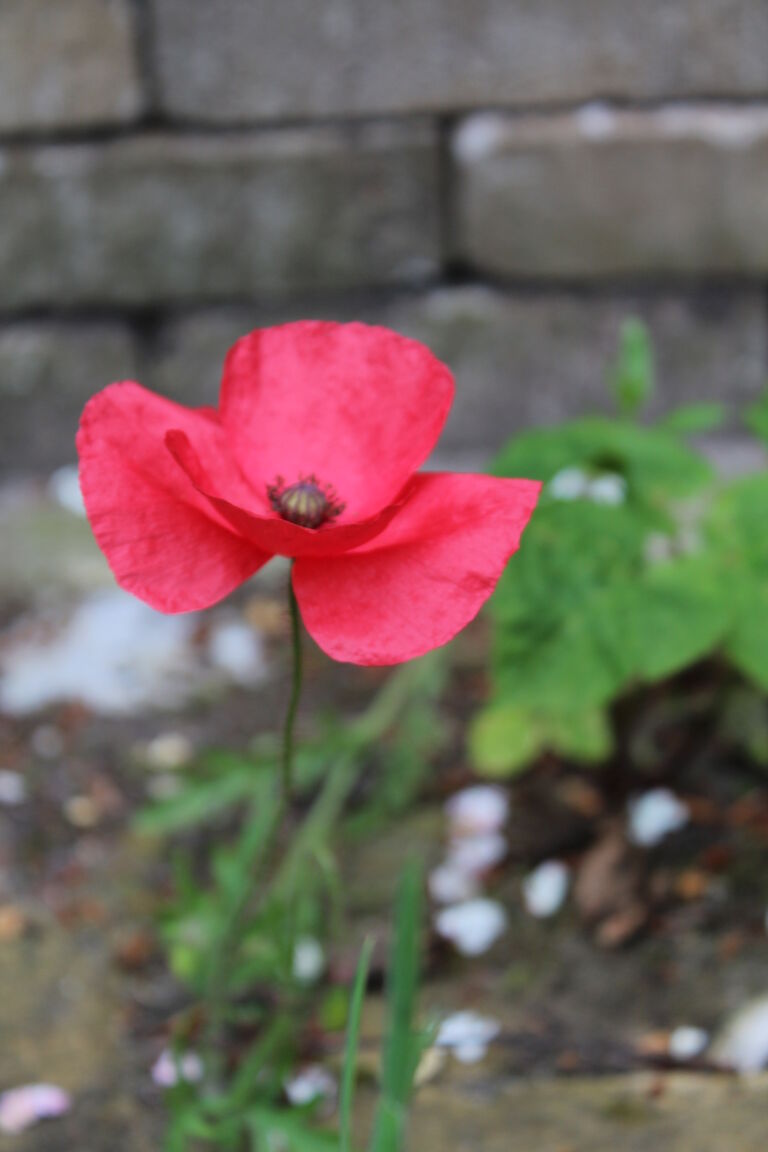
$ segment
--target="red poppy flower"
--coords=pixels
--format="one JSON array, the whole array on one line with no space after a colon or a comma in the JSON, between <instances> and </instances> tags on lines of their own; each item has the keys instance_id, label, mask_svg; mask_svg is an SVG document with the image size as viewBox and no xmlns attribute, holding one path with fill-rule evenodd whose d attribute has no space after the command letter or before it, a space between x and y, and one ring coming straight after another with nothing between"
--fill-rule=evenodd
<instances>
[{"instance_id":1,"label":"red poppy flower","mask_svg":"<svg viewBox=\"0 0 768 1152\"><path fill-rule=\"evenodd\" d=\"M78 438L81 484L91 526L120 586L167 614L204 608L223 598L276 555L294 558L293 585L307 630L331 657L359 664L389 664L408 660L447 642L476 615L496 584L535 507L539 483L462 474L417 473L439 437L453 398L452 374L424 346L385 329L357 324L302 322L254 332L240 340L226 357L218 409L188 409L130 382L113 384L92 398L83 413Z\"/></svg>"}]
</instances>

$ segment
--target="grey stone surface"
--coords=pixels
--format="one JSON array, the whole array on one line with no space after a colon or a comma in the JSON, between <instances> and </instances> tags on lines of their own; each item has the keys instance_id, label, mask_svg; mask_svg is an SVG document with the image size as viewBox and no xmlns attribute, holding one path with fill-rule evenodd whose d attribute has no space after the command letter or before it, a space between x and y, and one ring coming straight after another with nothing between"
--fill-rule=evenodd
<instances>
[{"instance_id":1,"label":"grey stone surface","mask_svg":"<svg viewBox=\"0 0 768 1152\"><path fill-rule=\"evenodd\" d=\"M512 1147L524 1152L654 1152L721 1152L738 1148L740 1152L759 1152L764 1146L768 1085L765 1076L744 1084L727 1077L681 1074L666 1076L648 1073L624 1077L537 1080L491 1077L481 1063L478 1068L426 1088L416 1096L411 1130L412 1147L427 1152L448 1148L453 1152L505 1152Z\"/></svg>"},{"instance_id":2,"label":"grey stone surface","mask_svg":"<svg viewBox=\"0 0 768 1152\"><path fill-rule=\"evenodd\" d=\"M118 323L73 324L59 323L18 323L0 327L0 475L47 471L75 459L74 437L81 408L92 393L114 380L135 377L137 370L133 341L125 326Z\"/></svg>"},{"instance_id":3,"label":"grey stone surface","mask_svg":"<svg viewBox=\"0 0 768 1152\"><path fill-rule=\"evenodd\" d=\"M0 5L0 131L19 131L58 128L72 128L128 122L140 112L143 101L138 65L134 14L130 0L4 0Z\"/></svg>"},{"instance_id":4,"label":"grey stone surface","mask_svg":"<svg viewBox=\"0 0 768 1152\"><path fill-rule=\"evenodd\" d=\"M643 294L577 295L561 293L507 294L480 287L445 289L388 303L365 302L272 309L237 309L191 315L163 327L146 353L140 369L144 383L189 404L215 403L224 355L231 344L250 328L309 315L343 320L355 318L386 325L427 343L455 371L457 398L442 440L439 459L481 461L521 427L554 421L608 406L605 376L615 352L622 320L637 314L648 323L656 346L658 390L653 408L657 413L688 401L716 400L739 406L759 395L768 374L766 313L760 291Z\"/></svg>"},{"instance_id":5,"label":"grey stone surface","mask_svg":"<svg viewBox=\"0 0 768 1152\"><path fill-rule=\"evenodd\" d=\"M173 115L217 121L446 109L589 99L594 95L625 97L768 94L768 7L760 0L675 0L487 0L327 0L309 5L305 0L217 0L152 0L162 104Z\"/></svg>"},{"instance_id":6,"label":"grey stone surface","mask_svg":"<svg viewBox=\"0 0 768 1152\"><path fill-rule=\"evenodd\" d=\"M90 395L115 379L133 378L188 405L216 403L225 352L237 338L254 327L309 316L380 323L425 342L453 368L457 382L457 400L441 441L437 461L450 465L477 467L519 428L554 421L608 406L605 376L615 351L622 320L631 315L641 316L649 326L656 346L658 390L652 410L660 412L687 401L724 400L736 409L757 396L768 379L766 310L759 290L574 295L560 292L513 294L472 286L397 297L390 301L344 299L335 305L327 297L301 304L194 309L162 322L135 338L128 326L119 322L21 322L0 326L0 474L44 473L74 458L74 436L80 411Z\"/></svg>"},{"instance_id":7,"label":"grey stone surface","mask_svg":"<svg viewBox=\"0 0 768 1152\"><path fill-rule=\"evenodd\" d=\"M148 304L250 297L304 288L416 282L435 273L439 262L438 160L434 131L420 122L229 135L220 138L151 135L78 146L10 147L0 150L0 310L46 305Z\"/></svg>"},{"instance_id":8,"label":"grey stone surface","mask_svg":"<svg viewBox=\"0 0 768 1152\"><path fill-rule=\"evenodd\" d=\"M646 276L728 274L764 276L768 270L768 112L764 108L670 107L648 112L617 112L595 104L568 115L515 118L483 113L465 120L454 137L452 150L456 169L456 252L477 267L507 276L586 278L616 275Z\"/></svg>"}]
</instances>

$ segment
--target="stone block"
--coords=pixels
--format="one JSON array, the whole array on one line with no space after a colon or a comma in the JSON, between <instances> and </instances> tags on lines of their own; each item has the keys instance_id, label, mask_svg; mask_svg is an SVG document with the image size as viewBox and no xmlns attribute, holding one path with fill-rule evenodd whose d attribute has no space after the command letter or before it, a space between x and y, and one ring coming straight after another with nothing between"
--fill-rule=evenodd
<instances>
[{"instance_id":1,"label":"stone block","mask_svg":"<svg viewBox=\"0 0 768 1152\"><path fill-rule=\"evenodd\" d=\"M246 299L308 289L419 282L435 274L440 261L437 146L432 128L422 122L206 137L149 135L77 146L19 146L0 149L0 309L105 304L143 306L168 303Z\"/></svg>"},{"instance_id":2,"label":"stone block","mask_svg":"<svg viewBox=\"0 0 768 1152\"><path fill-rule=\"evenodd\" d=\"M152 0L157 71L163 108L172 115L204 121L242 122L293 117L340 116L420 110L454 111L485 106L522 105L585 100L596 96L652 100L665 97L768 95L768 7L758 0L505 0L324 0L321 4L299 0Z\"/></svg>"},{"instance_id":3,"label":"stone block","mask_svg":"<svg viewBox=\"0 0 768 1152\"><path fill-rule=\"evenodd\" d=\"M143 105L133 8L129 0L4 0L0 7L0 131L7 132L81 128L126 123L136 118Z\"/></svg>"},{"instance_id":4,"label":"stone block","mask_svg":"<svg viewBox=\"0 0 768 1152\"><path fill-rule=\"evenodd\" d=\"M188 404L216 404L224 355L237 338L255 326L284 322L304 315L339 320L359 319L388 326L425 343L455 371L457 398L441 441L438 461L478 467L514 433L532 424L543 424L611 407L605 379L615 356L622 320L635 315L647 322L656 348L657 392L651 411L658 414L686 402L710 400L729 403L734 411L760 394L767 375L768 325L759 291L706 291L655 294L621 293L617 295L553 293L508 294L481 287L465 287L397 298L388 303L364 301L323 302L273 309L228 309L186 316L163 326L145 352L141 369L143 383Z\"/></svg>"},{"instance_id":5,"label":"stone block","mask_svg":"<svg viewBox=\"0 0 768 1152\"><path fill-rule=\"evenodd\" d=\"M0 475L44 473L75 459L75 437L80 411L90 395L110 382L137 376L137 364L133 341L127 327L117 322L72 323L44 322L25 322L0 326Z\"/></svg>"},{"instance_id":6,"label":"stone block","mask_svg":"<svg viewBox=\"0 0 768 1152\"><path fill-rule=\"evenodd\" d=\"M590 106L571 114L550 117L483 114L468 118L456 131L452 151L456 168L454 253L473 267L507 277L595 279L600 277L737 276L765 277L768 268L768 111L762 108L669 107L653 111L616 112L602 106Z\"/></svg>"}]
</instances>

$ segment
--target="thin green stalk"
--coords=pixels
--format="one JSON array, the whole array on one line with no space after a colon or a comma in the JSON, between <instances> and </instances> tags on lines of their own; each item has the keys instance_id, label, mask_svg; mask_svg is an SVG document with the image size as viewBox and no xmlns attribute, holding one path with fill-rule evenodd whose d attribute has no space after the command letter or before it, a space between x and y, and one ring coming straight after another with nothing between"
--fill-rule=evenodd
<instances>
[{"instance_id":1,"label":"thin green stalk","mask_svg":"<svg viewBox=\"0 0 768 1152\"><path fill-rule=\"evenodd\" d=\"M300 615L291 577L289 575L289 603L292 638L292 688L283 731L281 767L281 775L284 807L288 810L292 796L293 782L294 727L302 687L303 669Z\"/></svg>"},{"instance_id":2,"label":"thin green stalk","mask_svg":"<svg viewBox=\"0 0 768 1152\"><path fill-rule=\"evenodd\" d=\"M357 1067L357 1060L363 1004L373 948L373 940L369 936L364 942L357 970L354 988L350 1004L340 1102L340 1152L351 1152L352 1110Z\"/></svg>"},{"instance_id":3,"label":"thin green stalk","mask_svg":"<svg viewBox=\"0 0 768 1152\"><path fill-rule=\"evenodd\" d=\"M251 907L253 892L269 864L284 816L290 809L293 780L294 728L303 679L300 615L292 583L289 577L289 604L292 634L292 686L283 733L281 764L281 795L273 809L262 794L255 799L246 822L243 842L246 849L243 864L251 879L241 887L228 913L211 962L206 997L208 1004L208 1022L205 1039L209 1070L216 1070L216 1048L222 1029L226 1008L226 988L231 956L237 953Z\"/></svg>"}]
</instances>

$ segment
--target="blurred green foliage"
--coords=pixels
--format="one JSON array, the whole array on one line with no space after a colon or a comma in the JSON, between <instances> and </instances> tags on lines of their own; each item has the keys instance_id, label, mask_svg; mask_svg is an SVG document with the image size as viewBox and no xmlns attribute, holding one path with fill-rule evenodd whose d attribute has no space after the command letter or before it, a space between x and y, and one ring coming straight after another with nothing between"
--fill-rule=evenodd
<instances>
[{"instance_id":1,"label":"blurred green foliage","mask_svg":"<svg viewBox=\"0 0 768 1152\"><path fill-rule=\"evenodd\" d=\"M682 408L654 424L641 424L637 416L653 391L653 357L646 331L634 320L623 329L617 362L608 375L618 415L588 417L557 426L529 431L509 442L496 461L494 471L501 476L526 476L544 482L540 504L493 599L493 698L471 726L470 747L475 765L486 774L511 774L527 766L546 750L587 762L605 761L612 749L611 706L632 688L662 681L708 657L719 656L760 691L768 691L768 472L726 483L719 481L705 457L687 443L687 437L716 428L724 415L720 405L698 404ZM768 442L768 397L747 413L749 428Z\"/></svg>"}]
</instances>

